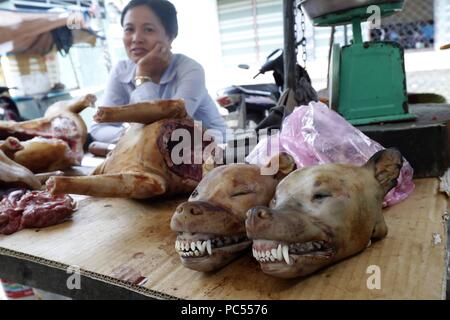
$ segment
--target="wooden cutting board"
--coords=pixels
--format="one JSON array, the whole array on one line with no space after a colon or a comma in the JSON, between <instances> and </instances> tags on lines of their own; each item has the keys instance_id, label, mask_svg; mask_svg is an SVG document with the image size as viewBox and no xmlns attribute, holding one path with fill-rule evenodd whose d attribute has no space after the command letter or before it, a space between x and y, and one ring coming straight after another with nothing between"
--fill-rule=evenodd
<instances>
[{"instance_id":1,"label":"wooden cutting board","mask_svg":"<svg viewBox=\"0 0 450 320\"><path fill-rule=\"evenodd\" d=\"M10 236L0 236L0 249L54 267L80 266L84 275L121 286L125 284L132 290L154 297L174 297L192 299L435 299L444 299L446 278L446 250L447 236L443 217L447 211L447 198L438 192L438 179L416 180L416 189L410 198L384 212L389 231L388 236L383 240L373 244L361 254L341 262L305 279L282 280L263 274L254 259L248 253L219 271L205 274L186 269L181 264L174 248L175 234L171 232L169 225L174 208L185 199L180 198L163 201L137 201L122 199L110 199L88 198L80 201L78 210L71 221L60 225L40 230L24 230ZM381 289L368 289L367 284L372 266L380 267Z\"/></svg>"}]
</instances>

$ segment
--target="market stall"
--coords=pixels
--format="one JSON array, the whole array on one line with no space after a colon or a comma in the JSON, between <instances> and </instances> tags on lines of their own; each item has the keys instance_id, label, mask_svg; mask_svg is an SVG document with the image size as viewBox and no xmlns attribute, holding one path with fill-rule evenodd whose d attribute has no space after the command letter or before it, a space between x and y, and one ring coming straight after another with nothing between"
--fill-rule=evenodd
<instances>
[{"instance_id":1,"label":"market stall","mask_svg":"<svg viewBox=\"0 0 450 320\"><path fill-rule=\"evenodd\" d=\"M264 142L280 136L279 146L291 162L284 163L272 174L261 174L264 164L249 160L236 175L226 174L206 157L195 163L196 154L216 145L211 139L201 140L201 147L190 142L205 133L192 121L186 100L166 96L118 106L98 106L95 121L100 124L127 123L115 142L110 141L102 151L106 159L95 158L102 166L87 165L93 151L87 126L79 113L95 104L97 97L90 93L80 99L51 106L41 118L28 121L0 122L1 146L0 171L2 198L0 205L0 278L78 299L249 299L253 300L352 299L447 299L449 227L448 185L441 186L438 178L448 169L450 112L447 105L417 105L407 109L406 90L401 89L401 97L394 96L396 110L403 116L386 119L382 114L385 106L375 91L387 85L381 74L378 78L383 85L373 84L365 85L361 101L371 96L378 112L352 116L364 103L353 104L352 95L341 95L342 105L351 101L348 118L322 103L313 101L285 111L282 131L260 142L254 150L268 150ZM262 273L263 263L286 267L297 264L301 273L305 259L326 261L305 278L287 272L288 280ZM214 271L194 271L201 263L186 264L187 259L225 257L235 254L231 246L248 247L238 259ZM275 217L264 226L281 225L279 229L260 238L251 236L251 219ZM285 49L287 89L296 92L294 46ZM279 191L278 187L290 177L323 163L318 172ZM353 45L356 50L363 50L359 17L368 14L350 7L357 41ZM189 146L177 155L173 134L178 128L188 133ZM132 84L135 91L141 85L156 85L150 76L136 76ZM278 249L270 247L251 252L251 241L276 244ZM335 72L336 80L354 70L342 62L342 68ZM31 41L20 42L17 35L0 42L13 42L13 48ZM338 89L340 93L354 92L357 82ZM216 192L209 198L192 199L210 189ZM340 23L342 18L332 16L322 24ZM200 189L199 184L214 176L218 179ZM286 11L293 9L294 2L285 0ZM375 141L398 148L386 150ZM336 201L320 207L326 197ZM399 9L397 5L385 7L386 12ZM275 207L285 195L285 206ZM237 152L228 143L224 151ZM396 61L395 66L402 69L403 61ZM63 24L59 19L50 28ZM404 85L404 77L394 83ZM333 91L328 102L333 107ZM296 192L305 197L298 201ZM38 48L48 49L48 42ZM254 184L250 188L244 184L249 181ZM173 218L175 211L183 218ZM215 174L205 175L215 169Z\"/></svg>"},{"instance_id":2,"label":"market stall","mask_svg":"<svg viewBox=\"0 0 450 320\"><path fill-rule=\"evenodd\" d=\"M256 261L249 253L217 272L203 273L190 270L183 267L174 248L175 235L170 229L170 220L175 207L186 198L173 198L162 201L137 201L122 199L106 199L86 198L80 201L79 208L71 222L41 230L25 230L10 236L0 236L0 262L1 266L0 276L68 296L83 299L101 298L220 299L445 299L446 281L446 250L447 244L448 202L445 196L438 192L438 181L434 179L416 180L416 189L409 199L383 212L390 232L386 238L373 244L362 253L323 270L307 278L285 280L271 277L262 273ZM81 274L81 289L69 289L67 283L77 269ZM371 287L371 277L379 266L381 283L379 289Z\"/></svg>"}]
</instances>

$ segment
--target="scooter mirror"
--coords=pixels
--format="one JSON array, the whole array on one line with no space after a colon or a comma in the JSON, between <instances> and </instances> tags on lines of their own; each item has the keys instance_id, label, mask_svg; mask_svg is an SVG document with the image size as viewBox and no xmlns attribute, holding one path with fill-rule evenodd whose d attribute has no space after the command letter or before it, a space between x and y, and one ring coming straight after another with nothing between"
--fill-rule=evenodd
<instances>
[{"instance_id":1,"label":"scooter mirror","mask_svg":"<svg viewBox=\"0 0 450 320\"><path fill-rule=\"evenodd\" d=\"M274 51L267 57L266 61L260 69L258 74L253 78L255 78L260 74L264 74L264 73L269 71L273 71L277 69L283 69L283 51L282 49L278 49Z\"/></svg>"},{"instance_id":2,"label":"scooter mirror","mask_svg":"<svg viewBox=\"0 0 450 320\"><path fill-rule=\"evenodd\" d=\"M277 49L273 51L266 59L266 61L273 61L280 57L283 53L283 50L281 49Z\"/></svg>"},{"instance_id":3,"label":"scooter mirror","mask_svg":"<svg viewBox=\"0 0 450 320\"><path fill-rule=\"evenodd\" d=\"M239 64L238 67L239 68L248 70L250 68L249 65L245 64Z\"/></svg>"}]
</instances>

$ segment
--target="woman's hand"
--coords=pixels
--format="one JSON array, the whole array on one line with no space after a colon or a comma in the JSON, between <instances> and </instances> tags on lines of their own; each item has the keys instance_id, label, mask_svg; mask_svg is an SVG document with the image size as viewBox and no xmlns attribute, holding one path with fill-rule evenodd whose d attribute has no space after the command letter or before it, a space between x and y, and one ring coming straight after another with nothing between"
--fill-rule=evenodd
<instances>
[{"instance_id":1,"label":"woman's hand","mask_svg":"<svg viewBox=\"0 0 450 320\"><path fill-rule=\"evenodd\" d=\"M137 66L136 72L136 76L147 76L151 78L153 82L158 83L166 69L168 68L172 55L169 47L164 45L161 43L157 43L154 48L138 61Z\"/></svg>"}]
</instances>

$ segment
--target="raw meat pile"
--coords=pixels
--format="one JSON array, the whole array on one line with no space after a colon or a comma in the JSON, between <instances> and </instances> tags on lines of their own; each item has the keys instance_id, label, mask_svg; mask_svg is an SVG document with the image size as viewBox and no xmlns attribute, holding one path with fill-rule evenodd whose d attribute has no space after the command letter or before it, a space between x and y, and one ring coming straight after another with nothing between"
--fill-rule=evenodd
<instances>
[{"instance_id":1,"label":"raw meat pile","mask_svg":"<svg viewBox=\"0 0 450 320\"><path fill-rule=\"evenodd\" d=\"M58 224L70 219L76 208L76 204L70 196L66 195L57 195L53 196L46 192L42 191L15 190L4 197L0 204L0 234L9 235L25 228L42 228Z\"/></svg>"}]
</instances>

